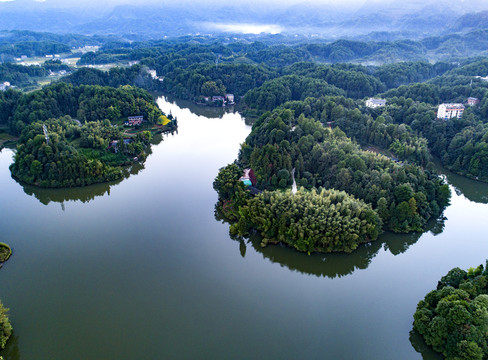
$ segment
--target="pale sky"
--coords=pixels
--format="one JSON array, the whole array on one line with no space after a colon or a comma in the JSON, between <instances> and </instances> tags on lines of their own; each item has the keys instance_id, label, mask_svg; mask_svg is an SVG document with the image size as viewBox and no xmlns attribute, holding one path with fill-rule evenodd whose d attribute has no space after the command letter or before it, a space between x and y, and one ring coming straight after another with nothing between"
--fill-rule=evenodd
<instances>
[{"instance_id":1,"label":"pale sky","mask_svg":"<svg viewBox=\"0 0 488 360\"><path fill-rule=\"evenodd\" d=\"M189 5L195 7L210 5L233 6L255 6L269 8L276 6L282 7L288 5L304 3L308 3L322 5L331 5L336 8L356 10L362 7L366 2L373 5L372 7L381 7L385 5L392 5L398 8L408 8L421 9L429 5L442 5L446 4L453 9L460 9L465 10L462 12L478 11L481 9L488 9L488 0L240 0L236 1L228 0L127 0L0 0L0 4L8 6L10 8L26 8L40 6L48 8L86 8L84 9L103 8L108 9L118 5L127 4L136 6L145 4L162 5L168 4L173 5L178 4L182 6Z\"/></svg>"}]
</instances>

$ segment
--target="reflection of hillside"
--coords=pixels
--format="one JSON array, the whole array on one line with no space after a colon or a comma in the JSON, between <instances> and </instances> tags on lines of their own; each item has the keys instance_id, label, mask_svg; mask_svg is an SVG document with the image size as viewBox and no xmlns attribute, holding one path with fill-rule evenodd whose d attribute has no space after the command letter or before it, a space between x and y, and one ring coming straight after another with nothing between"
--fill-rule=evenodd
<instances>
[{"instance_id":1,"label":"reflection of hillside","mask_svg":"<svg viewBox=\"0 0 488 360\"><path fill-rule=\"evenodd\" d=\"M94 184L86 187L66 188L56 189L35 187L31 185L22 184L24 192L29 195L33 195L37 199L43 204L47 205L51 202L57 202L62 203L66 201L80 201L84 203L93 200L97 197L102 196L106 194L110 194L110 188L132 175L135 175L144 169L144 165L140 163L134 163L131 167L125 170L123 179L121 179L115 182Z\"/></svg>"},{"instance_id":2,"label":"reflection of hillside","mask_svg":"<svg viewBox=\"0 0 488 360\"><path fill-rule=\"evenodd\" d=\"M235 106L217 107L198 105L191 101L187 100L180 99L171 95L165 94L164 95L160 94L165 98L167 102L175 105L182 109L188 109L192 113L198 116L202 116L208 118L221 118L227 113L233 113L237 110Z\"/></svg>"},{"instance_id":3,"label":"reflection of hillside","mask_svg":"<svg viewBox=\"0 0 488 360\"><path fill-rule=\"evenodd\" d=\"M80 201L84 203L88 202L106 194L110 195L110 188L133 175L136 175L145 168L143 163L136 162L124 170L123 178L113 182L93 184L93 185L83 187L67 188L43 188L25 184L21 184L25 193L29 195L32 195L42 203L42 204L47 205L51 202L57 202L62 203L66 201ZM157 145L165 138L161 135L156 135L151 142L152 145ZM146 150L148 157L152 152L150 145Z\"/></svg>"},{"instance_id":4,"label":"reflection of hillside","mask_svg":"<svg viewBox=\"0 0 488 360\"><path fill-rule=\"evenodd\" d=\"M19 360L20 358L20 354L18 341L18 337L17 337L14 332L10 338L7 343L5 349L0 352L0 356L2 356L4 360Z\"/></svg>"},{"instance_id":5,"label":"reflection of hillside","mask_svg":"<svg viewBox=\"0 0 488 360\"><path fill-rule=\"evenodd\" d=\"M362 244L353 253L340 253L320 254L316 253L309 255L299 252L289 247L282 245L269 245L266 247L261 247L261 238L259 234L253 234L248 240L238 239L239 243L239 250L242 256L245 257L249 245L258 253L273 263L277 263L290 269L291 270L320 277L336 278L351 274L356 270L361 269L366 269L381 248L388 250L394 255L398 255L407 251L409 247L416 243L423 233L397 234L387 232L377 240L368 244ZM441 218L430 222L426 230L431 232L435 235L439 234L443 231L445 218ZM225 221L216 205L215 217L219 221Z\"/></svg>"},{"instance_id":6,"label":"reflection of hillside","mask_svg":"<svg viewBox=\"0 0 488 360\"><path fill-rule=\"evenodd\" d=\"M381 248L382 244L380 240L367 244L361 245L357 250L352 253L311 254L310 256L304 253L300 253L293 249L286 246L278 245L270 245L264 248L260 246L261 240L260 235L254 235L248 242L255 250L273 263L277 263L292 270L307 274L315 275L319 277L326 277L333 278L340 277L351 274L358 269L366 269L369 265L371 261Z\"/></svg>"},{"instance_id":7,"label":"reflection of hillside","mask_svg":"<svg viewBox=\"0 0 488 360\"><path fill-rule=\"evenodd\" d=\"M422 355L423 360L437 360L444 359L443 355L434 351L433 349L426 344L423 338L419 333L414 330L413 329L410 333L409 339L413 347L416 351Z\"/></svg>"},{"instance_id":8,"label":"reflection of hillside","mask_svg":"<svg viewBox=\"0 0 488 360\"><path fill-rule=\"evenodd\" d=\"M447 169L443 168L439 161L435 161L436 165L439 172L440 173L445 175L448 181L448 183L452 185L456 194L461 195L461 194L471 201L479 203L488 203L488 183L481 182L473 180L467 178L449 171Z\"/></svg>"},{"instance_id":9,"label":"reflection of hillside","mask_svg":"<svg viewBox=\"0 0 488 360\"><path fill-rule=\"evenodd\" d=\"M84 203L94 200L97 196L102 196L106 194L110 194L110 186L116 183L102 183L83 187L73 188L53 189L41 188L28 185L23 185L24 191L27 195L32 195L42 203L42 204L47 205L51 202L57 202L62 203L66 201L80 201Z\"/></svg>"}]
</instances>

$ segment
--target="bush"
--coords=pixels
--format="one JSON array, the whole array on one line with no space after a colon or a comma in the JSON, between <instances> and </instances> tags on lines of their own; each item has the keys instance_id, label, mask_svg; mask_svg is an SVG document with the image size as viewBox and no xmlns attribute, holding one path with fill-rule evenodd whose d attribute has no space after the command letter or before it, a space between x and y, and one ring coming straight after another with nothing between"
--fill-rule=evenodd
<instances>
[{"instance_id":1,"label":"bush","mask_svg":"<svg viewBox=\"0 0 488 360\"><path fill-rule=\"evenodd\" d=\"M0 243L0 263L2 263L8 260L10 257L12 253L12 251L10 247L6 244L4 243Z\"/></svg>"}]
</instances>

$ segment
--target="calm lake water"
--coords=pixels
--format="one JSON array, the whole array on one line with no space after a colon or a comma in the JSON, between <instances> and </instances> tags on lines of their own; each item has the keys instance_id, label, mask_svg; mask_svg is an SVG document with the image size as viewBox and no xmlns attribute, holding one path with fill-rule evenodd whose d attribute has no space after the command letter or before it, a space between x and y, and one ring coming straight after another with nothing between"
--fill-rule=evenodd
<instances>
[{"instance_id":1,"label":"calm lake water","mask_svg":"<svg viewBox=\"0 0 488 360\"><path fill-rule=\"evenodd\" d=\"M162 110L178 117L179 130L153 146L144 167L132 169L132 175L120 182L66 190L45 190L22 186L10 177L8 166L12 163L12 150L0 152L0 182L2 194L0 205L0 240L13 246L14 255L0 271L0 298L10 311L15 334L2 354L6 360L33 359L308 359L439 359L411 330L416 303L453 267L467 268L483 263L488 256L486 233L488 229L488 185L445 173L453 191L452 204L445 210L445 220L431 223L431 230L423 234L396 235L386 234L370 245L362 246L353 254L307 255L279 246L260 248L258 238L240 242L230 239L227 225L214 219L214 206L218 198L211 185L219 169L236 158L239 146L251 130L239 114L216 109L196 108L191 104L161 97L157 100Z\"/></svg>"}]
</instances>

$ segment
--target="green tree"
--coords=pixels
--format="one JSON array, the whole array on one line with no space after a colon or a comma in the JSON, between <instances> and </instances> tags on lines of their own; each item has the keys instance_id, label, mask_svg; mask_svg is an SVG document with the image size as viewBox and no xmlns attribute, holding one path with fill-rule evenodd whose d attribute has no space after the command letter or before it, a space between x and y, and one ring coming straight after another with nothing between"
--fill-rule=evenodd
<instances>
[{"instance_id":1,"label":"green tree","mask_svg":"<svg viewBox=\"0 0 488 360\"><path fill-rule=\"evenodd\" d=\"M8 317L8 310L10 309L5 308L1 302L0 303L0 349L4 349L6 344L8 340L12 334L12 330L13 330Z\"/></svg>"}]
</instances>

